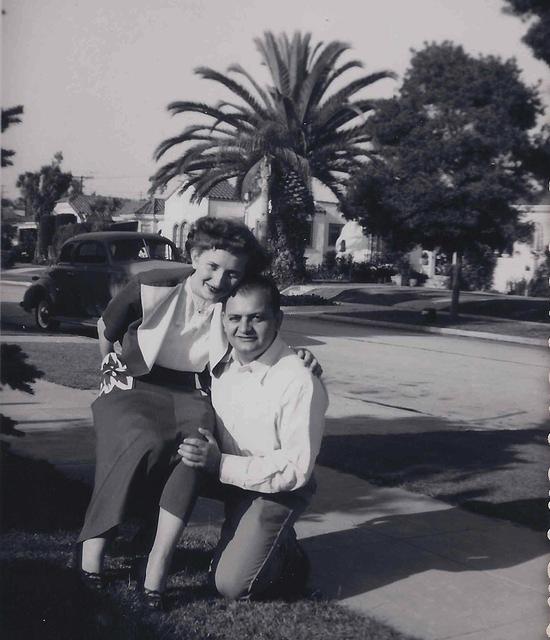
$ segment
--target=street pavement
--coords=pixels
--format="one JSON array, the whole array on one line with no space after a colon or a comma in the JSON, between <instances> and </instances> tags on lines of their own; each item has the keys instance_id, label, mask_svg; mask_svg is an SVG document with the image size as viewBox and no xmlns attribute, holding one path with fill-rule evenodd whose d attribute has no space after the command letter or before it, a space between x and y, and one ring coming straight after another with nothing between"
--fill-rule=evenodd
<instances>
[{"instance_id":1,"label":"street pavement","mask_svg":"<svg viewBox=\"0 0 550 640\"><path fill-rule=\"evenodd\" d=\"M298 533L313 562L312 586L322 594L424 640L492 640L543 639L548 621L546 562L547 540L543 534L511 523L474 514L425 496L395 488L377 487L357 476L319 465L317 473L319 489L311 509L297 525ZM327 434L353 434L358 430L357 416L366 417L385 431L399 424L422 425L422 430L440 416L467 429L524 429L539 426L546 416L541 400L546 381L546 352L535 348L456 338L443 338L383 330L366 332L362 327L328 324L309 319L291 318L284 333L291 342L300 342L312 349L326 367L325 379L331 396ZM96 392L71 389L38 380L33 397L10 390L3 390L3 412L16 420L25 437L13 439L14 450L49 459L70 476L91 482L93 467L93 438L89 405ZM218 526L221 515L217 504L201 500L191 527ZM396 371L415 371L408 384L396 376Z\"/></svg>"}]
</instances>

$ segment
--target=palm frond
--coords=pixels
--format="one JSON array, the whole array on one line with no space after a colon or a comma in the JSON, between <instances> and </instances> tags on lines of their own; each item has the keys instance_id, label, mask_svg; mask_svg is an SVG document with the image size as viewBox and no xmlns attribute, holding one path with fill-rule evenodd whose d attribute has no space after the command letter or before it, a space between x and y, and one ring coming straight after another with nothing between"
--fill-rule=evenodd
<instances>
[{"instance_id":1,"label":"palm frond","mask_svg":"<svg viewBox=\"0 0 550 640\"><path fill-rule=\"evenodd\" d=\"M199 67L195 69L195 73L203 78L215 81L221 84L237 95L245 102L261 117L267 117L267 113L259 103L246 89L246 88L227 76L208 67Z\"/></svg>"}]
</instances>

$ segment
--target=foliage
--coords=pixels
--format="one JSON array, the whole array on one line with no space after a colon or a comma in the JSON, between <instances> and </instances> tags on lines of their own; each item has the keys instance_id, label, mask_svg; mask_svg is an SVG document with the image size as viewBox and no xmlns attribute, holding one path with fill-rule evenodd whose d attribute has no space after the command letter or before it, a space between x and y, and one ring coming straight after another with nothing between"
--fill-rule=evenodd
<instances>
[{"instance_id":1,"label":"foliage","mask_svg":"<svg viewBox=\"0 0 550 640\"><path fill-rule=\"evenodd\" d=\"M540 59L550 66L550 5L547 0L505 0L508 6L503 11L520 17L525 21L530 20L532 21L526 34L522 39L532 50L536 58Z\"/></svg>"},{"instance_id":2,"label":"foliage","mask_svg":"<svg viewBox=\"0 0 550 640\"><path fill-rule=\"evenodd\" d=\"M34 392L31 386L37 379L43 376L43 372L33 365L27 362L28 357L26 353L22 351L21 346L13 344L0 343L0 388L8 386L13 389L25 392L32 395ZM10 418L0 414L0 433L4 435L22 435L19 431L15 429L16 422Z\"/></svg>"},{"instance_id":3,"label":"foliage","mask_svg":"<svg viewBox=\"0 0 550 640\"><path fill-rule=\"evenodd\" d=\"M390 282L391 276L395 274L395 270L394 266L390 264L374 263L365 261L356 263L351 255L338 256L334 250L330 250L326 252L323 262L319 265L308 267L307 270L308 279L348 281L355 282L372 282L381 283Z\"/></svg>"},{"instance_id":4,"label":"foliage","mask_svg":"<svg viewBox=\"0 0 550 640\"><path fill-rule=\"evenodd\" d=\"M538 266L528 286L528 295L536 297L550 297L550 252L546 249L544 262Z\"/></svg>"},{"instance_id":5,"label":"foliage","mask_svg":"<svg viewBox=\"0 0 550 640\"><path fill-rule=\"evenodd\" d=\"M428 44L421 51L415 51L398 96L382 102L368 123L377 157L352 179L345 209L346 217L358 219L371 233L380 234L393 249L408 250L417 245L459 255L458 265L467 248L479 244L501 250L513 240L526 239L530 233L530 225L521 222L514 204L529 197L533 190L532 176L523 160L532 144L529 133L542 109L537 89L523 85L515 60L504 61L492 56L471 57L459 46L445 42Z\"/></svg>"},{"instance_id":6,"label":"foliage","mask_svg":"<svg viewBox=\"0 0 550 640\"><path fill-rule=\"evenodd\" d=\"M58 227L53 236L52 245L54 256L58 258L60 250L65 241L79 234L89 232L106 230L109 226L109 219L104 219L91 217L85 223L69 223Z\"/></svg>"},{"instance_id":7,"label":"foliage","mask_svg":"<svg viewBox=\"0 0 550 640\"><path fill-rule=\"evenodd\" d=\"M494 251L488 246L478 244L466 249L464 256L464 261L461 272L461 279L460 286L461 290L476 291L491 290L493 282L493 275L497 260Z\"/></svg>"},{"instance_id":8,"label":"foliage","mask_svg":"<svg viewBox=\"0 0 550 640\"><path fill-rule=\"evenodd\" d=\"M241 65L232 64L225 75L207 67L199 67L195 71L200 77L222 84L234 96L213 106L201 102L180 101L171 103L168 108L172 114L200 114L207 117L206 123L190 125L179 134L162 142L154 153L157 161L175 147L189 144L180 155L160 168L152 178L151 191L165 187L174 178L183 178L182 191L194 188L193 200L201 201L218 183L236 177L239 193L265 193L269 202L267 228L260 224L259 235L267 238L275 260L275 275L284 279L303 278L304 268L303 258L309 221L314 212L311 185L311 178L319 179L341 199L346 176L368 156L365 114L372 110L374 102L359 98L356 94L376 81L393 76L385 71L363 75L342 85L347 72L364 66L358 61L339 62L350 46L338 41L313 45L310 34L297 33L290 39L286 34L276 37L267 31L255 44L269 73L269 84L261 85ZM335 89L336 80L341 88Z\"/></svg>"},{"instance_id":9,"label":"foliage","mask_svg":"<svg viewBox=\"0 0 550 640\"><path fill-rule=\"evenodd\" d=\"M16 185L20 190L25 201L27 209L33 212L35 219L39 225L36 259L43 259L46 255L51 238L49 232L48 221L41 222L42 217L51 214L57 201L70 187L74 187L74 181L71 173L62 171L61 164L63 159L62 152L57 152L49 165L42 166L40 170L35 172L26 172L18 177Z\"/></svg>"},{"instance_id":10,"label":"foliage","mask_svg":"<svg viewBox=\"0 0 550 640\"><path fill-rule=\"evenodd\" d=\"M332 301L315 294L283 295L281 297L281 306L330 306L334 304Z\"/></svg>"},{"instance_id":11,"label":"foliage","mask_svg":"<svg viewBox=\"0 0 550 640\"><path fill-rule=\"evenodd\" d=\"M110 221L112 220L112 215L122 206L122 199L116 197L100 196L94 196L90 202L90 208L92 211L93 217L92 222L103 220Z\"/></svg>"},{"instance_id":12,"label":"foliage","mask_svg":"<svg viewBox=\"0 0 550 640\"><path fill-rule=\"evenodd\" d=\"M30 383L36 382L36 379L41 377L44 373L25 361L28 359L27 353L23 352L20 346L14 344L0 343L0 386L4 387L7 385L13 389L23 391L32 395L33 391Z\"/></svg>"},{"instance_id":13,"label":"foliage","mask_svg":"<svg viewBox=\"0 0 550 640\"><path fill-rule=\"evenodd\" d=\"M2 109L1 116L1 132L3 133L10 125L21 123L22 121L20 117L23 113L24 109L22 105L18 105L18 106L5 109ZM1 167L5 167L14 165L12 159L15 154L14 150L1 148Z\"/></svg>"}]
</instances>

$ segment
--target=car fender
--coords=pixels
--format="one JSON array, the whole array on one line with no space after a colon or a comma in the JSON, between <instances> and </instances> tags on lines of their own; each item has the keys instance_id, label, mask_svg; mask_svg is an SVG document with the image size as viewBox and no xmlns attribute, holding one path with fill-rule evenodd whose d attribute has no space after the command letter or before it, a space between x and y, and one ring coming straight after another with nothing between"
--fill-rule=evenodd
<instances>
[{"instance_id":1,"label":"car fender","mask_svg":"<svg viewBox=\"0 0 550 640\"><path fill-rule=\"evenodd\" d=\"M25 292L23 299L20 304L23 309L28 312L35 308L40 300L45 297L49 298L51 301L53 306L55 307L57 300L57 292L51 281L45 279L41 279L28 287Z\"/></svg>"}]
</instances>

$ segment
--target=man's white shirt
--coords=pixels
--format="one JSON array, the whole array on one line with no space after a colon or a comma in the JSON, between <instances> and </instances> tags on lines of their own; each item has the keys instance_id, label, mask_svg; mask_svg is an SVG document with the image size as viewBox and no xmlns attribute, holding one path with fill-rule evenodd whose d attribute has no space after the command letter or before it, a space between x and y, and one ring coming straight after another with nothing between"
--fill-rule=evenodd
<instances>
[{"instance_id":1,"label":"man's white shirt","mask_svg":"<svg viewBox=\"0 0 550 640\"><path fill-rule=\"evenodd\" d=\"M217 439L222 453L220 467L220 480L224 483L259 492L270 493L293 490L305 485L311 476L323 435L325 413L328 406L328 397L323 383L305 367L302 361L278 335L267 351L251 363L243 365L236 359L234 352L219 374L212 377L212 400L217 420Z\"/></svg>"}]
</instances>

